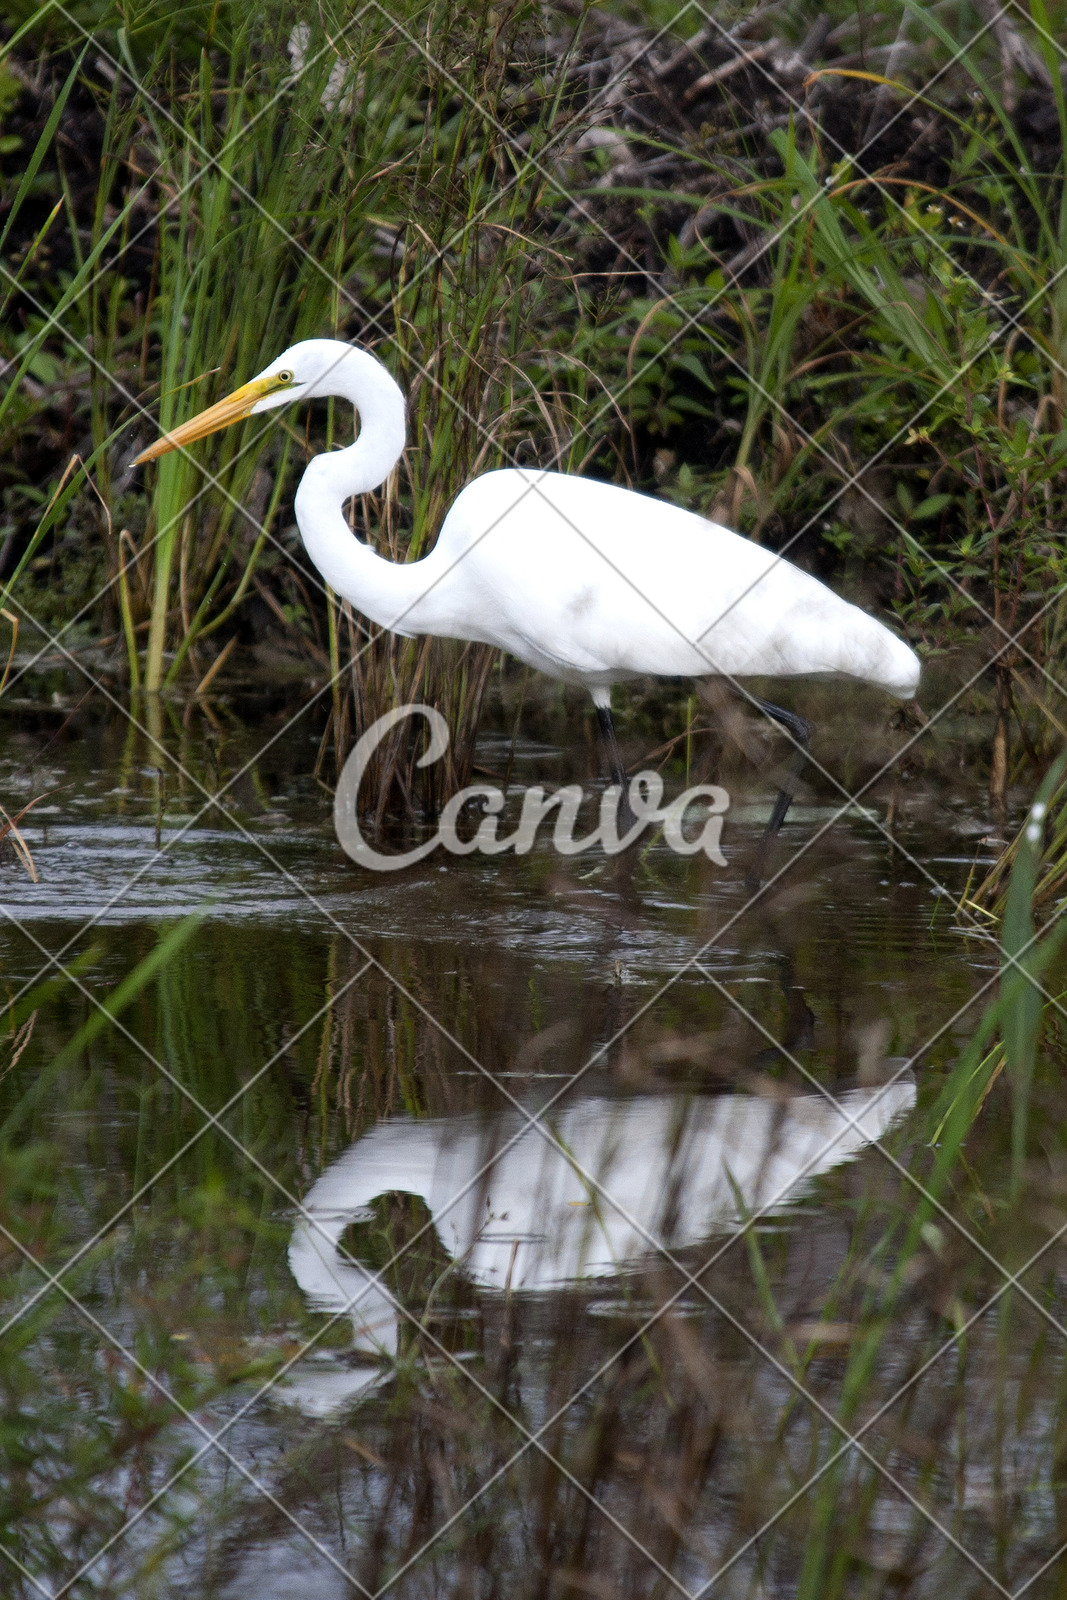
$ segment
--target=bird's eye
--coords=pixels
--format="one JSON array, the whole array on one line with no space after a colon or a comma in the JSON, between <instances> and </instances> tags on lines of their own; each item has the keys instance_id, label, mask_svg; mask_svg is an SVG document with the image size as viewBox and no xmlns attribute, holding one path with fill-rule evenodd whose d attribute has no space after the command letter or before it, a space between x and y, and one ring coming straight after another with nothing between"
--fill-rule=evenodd
<instances>
[{"instance_id":1,"label":"bird's eye","mask_svg":"<svg viewBox=\"0 0 1067 1600\"><path fill-rule=\"evenodd\" d=\"M282 384L290 384L294 382L294 374L288 370L283 370L277 374L277 380Z\"/></svg>"}]
</instances>

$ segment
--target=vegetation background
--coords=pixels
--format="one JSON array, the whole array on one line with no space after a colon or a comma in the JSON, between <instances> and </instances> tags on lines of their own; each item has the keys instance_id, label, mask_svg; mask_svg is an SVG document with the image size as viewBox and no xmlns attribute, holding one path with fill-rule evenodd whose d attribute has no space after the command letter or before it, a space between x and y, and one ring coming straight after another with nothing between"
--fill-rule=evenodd
<instances>
[{"instance_id":1,"label":"vegetation background","mask_svg":"<svg viewBox=\"0 0 1067 1600\"><path fill-rule=\"evenodd\" d=\"M410 395L410 448L394 480L352 510L354 528L399 560L431 545L445 508L471 473L514 459L606 476L723 519L896 620L925 657L930 704L964 711L1001 814L1013 781L1027 786L1062 733L1063 559L1067 281L1062 17L1059 9L947 0L933 6L715 5L458 4L453 0L318 6L11 4L0 81L0 346L7 370L0 410L0 580L33 649L31 613L123 686L187 696L214 671L329 674L333 756L398 692L440 703L455 731L447 789L469 769L474 726L493 661L487 651L382 638L328 594L301 554L291 496L307 453L348 435L352 420L329 407L247 423L144 472L129 463L154 432L202 408L302 336L329 333L373 346ZM441 797L397 746L380 783L384 809L432 809Z\"/></svg>"},{"instance_id":2,"label":"vegetation background","mask_svg":"<svg viewBox=\"0 0 1067 1600\"><path fill-rule=\"evenodd\" d=\"M639 1336L587 1407L569 1410L550 1437L569 1476L532 1452L496 1491L511 1451L599 1362L609 1316L577 1316L578 1290L550 1315L536 1301L474 1295L449 1269L411 1198L382 1202L344 1247L390 1272L406 1342L358 1430L256 1414L235 1447L261 1464L271 1503L211 1455L204 1463L189 1415L238 1415L309 1341L344 1352L351 1330L300 1298L285 1262L292 1215L280 1211L379 1116L453 1114L485 1106L462 1077L465 1049L495 1073L580 1068L645 1002L619 982L591 984L588 946L546 972L484 927L514 933L484 882L421 910L448 938L378 937L375 970L342 933L302 932L295 904L238 928L153 917L91 930L69 980L34 981L41 951L6 947L7 1033L0 1042L3 1317L12 1317L0 1370L0 1537L15 1593L203 1594L243 1581L248 1551L308 1558L285 1518L305 1518L372 1591L662 1594L643 1558L591 1517L585 1489L611 1505L668 1570L705 1560L709 1528L737 1564L734 1593L803 1596L1063 1594L1065 1042L1060 969L1067 820L1061 767L1052 760L1065 735L1064 491L1067 490L1067 201L1064 7L987 0L883 4L0 4L0 601L12 651L2 691L8 709L39 706L70 686L73 659L154 728L163 725L201 792L221 781L211 740L187 755L188 708L268 677L322 696L320 774L328 780L357 729L398 697L438 703L454 729L450 790L473 761L473 735L487 689L500 680L525 716L548 694L486 652L382 637L322 589L299 544L292 491L307 453L348 437L351 419L330 406L239 426L143 474L130 466L159 427L167 428L244 380L295 338L327 332L372 346L406 387L412 442L395 480L352 508L353 528L397 560L430 544L451 496L476 471L509 460L540 462L618 480L728 521L892 620L922 651L927 715L910 767L979 772L1001 825L1042 780L1037 814L993 870L981 904L1003 913L996 931L965 943L912 884L886 891L882 858L856 860L850 898L785 901L738 936L738 967L763 976L744 1039L724 991L682 984L605 1057L597 1084L623 1090L836 1086L857 1065L846 1021L853 995L893 996L891 1022L859 1067L885 1069L923 1045L917 1111L873 1163L832 1176L822 1192L829 1219L779 1231L745 1227L714 1281L778 1364L769 1368L698 1299ZM140 746L112 731L72 755L79 791L135 813ZM629 727L645 746L695 731L686 688L635 689ZM692 863L671 863L659 936L707 934ZM442 792L421 788L405 747L386 752L382 811L432 811ZM234 883L222 832L183 856L186 896ZM408 1574L424 1544L452 1516L458 1486L494 1490ZM107 1335L45 1292L36 1261L58 1270ZM661 1274L632 1279L640 1307L661 1303ZM763 971L778 942L791 953L773 984ZM844 1432L862 1429L867 1453L842 1451ZM485 1383L476 1404L455 1351ZM461 1049L426 1022L445 1014ZM564 905L573 938L587 902Z\"/></svg>"}]
</instances>

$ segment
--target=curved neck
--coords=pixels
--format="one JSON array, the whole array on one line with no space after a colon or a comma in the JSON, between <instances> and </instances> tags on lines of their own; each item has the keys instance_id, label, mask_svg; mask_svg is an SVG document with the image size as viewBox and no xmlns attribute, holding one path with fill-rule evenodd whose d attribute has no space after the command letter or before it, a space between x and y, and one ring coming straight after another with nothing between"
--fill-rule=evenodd
<instances>
[{"instance_id":1,"label":"curved neck","mask_svg":"<svg viewBox=\"0 0 1067 1600\"><path fill-rule=\"evenodd\" d=\"M421 563L399 564L384 560L356 539L342 512L347 499L380 487L400 457L407 436L403 393L382 365L366 352L347 346L331 366L328 376L314 387L315 396L333 395L349 400L359 415L360 429L356 442L348 448L315 456L306 469L296 495L295 512L302 539L315 566L332 589L380 625L405 634L420 631L416 611L427 580Z\"/></svg>"}]
</instances>

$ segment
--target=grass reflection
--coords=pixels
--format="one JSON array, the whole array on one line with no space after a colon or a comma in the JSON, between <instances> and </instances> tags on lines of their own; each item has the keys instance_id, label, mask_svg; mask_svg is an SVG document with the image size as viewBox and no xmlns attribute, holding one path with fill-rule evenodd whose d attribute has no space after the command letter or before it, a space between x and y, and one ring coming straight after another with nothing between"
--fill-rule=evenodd
<instances>
[{"instance_id":1,"label":"grass reflection","mask_svg":"<svg viewBox=\"0 0 1067 1600\"><path fill-rule=\"evenodd\" d=\"M157 938L141 925L101 927L71 954L79 985L53 979L13 1005L0 1051L2 1273L0 1539L8 1553L5 1592L85 1595L280 1594L291 1571L310 1573L308 1593L646 1595L686 1588L730 1595L983 1594L1026 1581L1067 1537L1060 1492L1065 1161L1062 1016L1007 967L979 1010L964 1005L997 969L877 889L880 860L856 856L836 928L826 927L824 889L778 903L715 968L759 1026L696 975L651 1008L630 932L635 979L620 980L613 956L540 962L504 937L516 915L510 889L454 878L455 915L474 892L494 937L481 943L362 927L380 969L338 935L215 916ZM479 1062L531 1110L592 1061L547 1120L607 1195L641 1178L651 1201L623 1197L650 1237L630 1236L589 1275L536 1273L531 1264L565 1248L569 1200L612 1238L605 1193L557 1190L547 1157L530 1166L522 1209L504 1198L504 1147L522 1120L476 1069ZM346 1207L321 1187L331 1171L361 1171L397 1128L454 1154L460 1134L497 1163L475 1175L468 1221L456 1231L405 1145ZM915 1065L916 1103L866 1131L882 1142L822 1160L797 1134L830 1115L820 1085L854 1114L962 1002L958 1021ZM1004 942L1053 995L1059 993L1055 931L1037 938L1021 907ZM318 1289L300 1273L293 1245L310 1216L327 1224ZM687 1219L714 1136L721 1138L720 1205ZM371 1339L352 1306L351 1284L372 1285L380 1318ZM638 1126L642 1105L678 1110ZM633 912L650 935L666 912ZM9 935L12 973L30 963ZM1055 1593L1052 1569L1032 1593Z\"/></svg>"}]
</instances>

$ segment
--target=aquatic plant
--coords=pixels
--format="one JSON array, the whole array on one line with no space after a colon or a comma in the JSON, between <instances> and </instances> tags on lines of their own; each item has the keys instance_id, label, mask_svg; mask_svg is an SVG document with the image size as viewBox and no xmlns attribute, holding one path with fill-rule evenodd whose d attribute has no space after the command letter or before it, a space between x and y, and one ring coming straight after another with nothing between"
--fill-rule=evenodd
<instances>
[{"instance_id":1,"label":"aquatic plant","mask_svg":"<svg viewBox=\"0 0 1067 1600\"><path fill-rule=\"evenodd\" d=\"M626 480L732 521L898 618L935 664L935 678L992 725L985 757L995 806L1047 760L1063 644L1057 530L1067 503L1063 422L1065 208L1056 22L1037 4L1028 29L1014 12L966 46L970 20L906 5L872 23L790 5L773 18L689 19L658 35L643 20L561 11L555 33L525 0L492 10L410 0L390 13L338 5L311 22L292 8L154 8L121 16L103 4L38 14L10 7L9 72L32 44L41 64L32 89L23 72L0 105L7 134L2 313L12 380L0 403L7 515L0 579L43 624L116 641L115 668L136 688L186 693L244 663L268 627L331 708L321 757L343 758L357 731L397 699L425 698L450 718L455 764L435 789L402 743L382 761L383 815L428 813L469 774L473 732L493 659L486 651L394 640L344 614L304 562L289 513L303 442L285 423L247 423L135 480L127 464L152 431L195 411L304 333L338 333L373 345L410 394L411 445L396 481L352 509L353 528L398 559L422 554L462 481L498 461L520 458ZM325 448L349 421L321 407L306 443ZM747 116L754 94L775 109L768 123ZM61 156L63 137L79 145L80 167ZM899 77L931 85L908 99Z\"/></svg>"}]
</instances>

